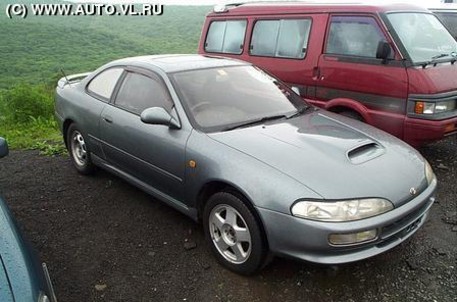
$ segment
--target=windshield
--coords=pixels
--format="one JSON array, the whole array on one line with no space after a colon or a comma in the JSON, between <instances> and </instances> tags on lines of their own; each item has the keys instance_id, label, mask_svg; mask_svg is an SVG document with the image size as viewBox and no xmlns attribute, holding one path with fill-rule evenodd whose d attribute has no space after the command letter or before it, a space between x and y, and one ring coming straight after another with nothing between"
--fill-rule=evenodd
<instances>
[{"instance_id":1,"label":"windshield","mask_svg":"<svg viewBox=\"0 0 457 302\"><path fill-rule=\"evenodd\" d=\"M191 120L195 122L202 130L208 132L226 130L247 124L291 116L295 114L304 107L308 106L302 99L283 84L263 71L253 66L236 66L232 67L222 67L207 69L187 71L173 74L172 79Z\"/></svg>"},{"instance_id":2,"label":"windshield","mask_svg":"<svg viewBox=\"0 0 457 302\"><path fill-rule=\"evenodd\" d=\"M409 55L411 59L414 63L431 61L436 58L446 57L453 58L453 54L457 52L457 43L448 31L438 19L435 15L424 13L391 13L387 15L389 20Z\"/></svg>"}]
</instances>

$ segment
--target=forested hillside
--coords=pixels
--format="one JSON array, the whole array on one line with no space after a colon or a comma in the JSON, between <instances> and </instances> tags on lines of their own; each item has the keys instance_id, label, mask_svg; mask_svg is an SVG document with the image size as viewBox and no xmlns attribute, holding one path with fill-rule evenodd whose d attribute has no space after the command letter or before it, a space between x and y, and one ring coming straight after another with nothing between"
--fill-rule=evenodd
<instances>
[{"instance_id":1,"label":"forested hillside","mask_svg":"<svg viewBox=\"0 0 457 302\"><path fill-rule=\"evenodd\" d=\"M204 16L211 9L207 7L185 6L164 6L164 14L160 16L56 16L36 17L30 16L25 19L8 19L4 13L5 4L0 4L0 29L0 88L7 88L19 82L36 83L46 82L51 78L62 68L69 73L88 71L104 63L117 58L137 55L167 53L192 53L196 52ZM32 1L36 3L41 1Z\"/></svg>"},{"instance_id":2,"label":"forested hillside","mask_svg":"<svg viewBox=\"0 0 457 302\"><path fill-rule=\"evenodd\" d=\"M53 16L40 17L29 16L25 19L17 18L9 19L5 13L6 4L14 2L1 0L0 5L0 137L6 137L13 148L36 148L48 153L59 153L64 151L61 137L57 129L53 114L53 92L58 78L62 77L61 68L68 74L90 71L114 59L130 56L172 53L196 53L202 25L206 14L211 7L185 6L164 6L164 14L160 16ZM26 0L19 3L60 3L56 0Z\"/></svg>"}]
</instances>

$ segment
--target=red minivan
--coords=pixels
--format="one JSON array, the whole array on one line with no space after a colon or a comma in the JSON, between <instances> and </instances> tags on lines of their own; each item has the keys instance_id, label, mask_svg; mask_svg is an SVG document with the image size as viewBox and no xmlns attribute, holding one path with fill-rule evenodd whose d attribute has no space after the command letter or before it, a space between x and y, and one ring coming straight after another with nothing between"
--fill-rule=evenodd
<instances>
[{"instance_id":1,"label":"red minivan","mask_svg":"<svg viewBox=\"0 0 457 302\"><path fill-rule=\"evenodd\" d=\"M316 105L366 122L390 133L416 146L457 134L457 43L436 16L424 8L406 4L330 4L299 2L268 2L217 6L207 16L202 32L199 48L200 54L222 55L251 62L272 73L294 88L303 98Z\"/></svg>"}]
</instances>

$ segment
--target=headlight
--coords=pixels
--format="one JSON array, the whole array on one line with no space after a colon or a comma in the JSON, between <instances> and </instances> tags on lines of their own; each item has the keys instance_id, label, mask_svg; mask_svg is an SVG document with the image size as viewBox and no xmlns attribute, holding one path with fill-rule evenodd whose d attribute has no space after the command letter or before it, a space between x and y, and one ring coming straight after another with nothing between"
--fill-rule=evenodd
<instances>
[{"instance_id":1,"label":"headlight","mask_svg":"<svg viewBox=\"0 0 457 302\"><path fill-rule=\"evenodd\" d=\"M313 220L336 222L350 221L357 220L374 216L384 213L393 209L393 204L388 200L377 198L370 198L368 199L362 199L331 202L332 201L300 201L294 204L291 209L292 214L295 216Z\"/></svg>"},{"instance_id":2,"label":"headlight","mask_svg":"<svg viewBox=\"0 0 457 302\"><path fill-rule=\"evenodd\" d=\"M451 101L431 102L416 101L414 110L416 114L433 114L445 112L455 110L456 108L456 101L454 100L449 100Z\"/></svg>"},{"instance_id":3,"label":"headlight","mask_svg":"<svg viewBox=\"0 0 457 302\"><path fill-rule=\"evenodd\" d=\"M433 180L435 177L433 170L430 164L426 161L425 168L425 174L428 185L430 185Z\"/></svg>"},{"instance_id":4,"label":"headlight","mask_svg":"<svg viewBox=\"0 0 457 302\"><path fill-rule=\"evenodd\" d=\"M49 298L42 292L41 291L38 299L38 302L50 302Z\"/></svg>"}]
</instances>

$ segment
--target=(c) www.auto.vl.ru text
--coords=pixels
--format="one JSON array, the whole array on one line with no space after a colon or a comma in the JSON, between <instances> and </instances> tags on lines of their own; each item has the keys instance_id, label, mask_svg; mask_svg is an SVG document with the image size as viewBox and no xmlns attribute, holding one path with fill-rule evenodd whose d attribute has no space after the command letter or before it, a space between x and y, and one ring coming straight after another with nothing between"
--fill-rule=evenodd
<instances>
[{"instance_id":1,"label":"(c) www.auto.vl.ru text","mask_svg":"<svg viewBox=\"0 0 457 302\"><path fill-rule=\"evenodd\" d=\"M11 19L15 17L26 18L30 15L37 16L120 16L159 16L163 14L164 10L164 6L160 4L120 4L116 5L112 4L80 3L64 3L60 4L10 4L6 5L5 12L7 16Z\"/></svg>"}]
</instances>

